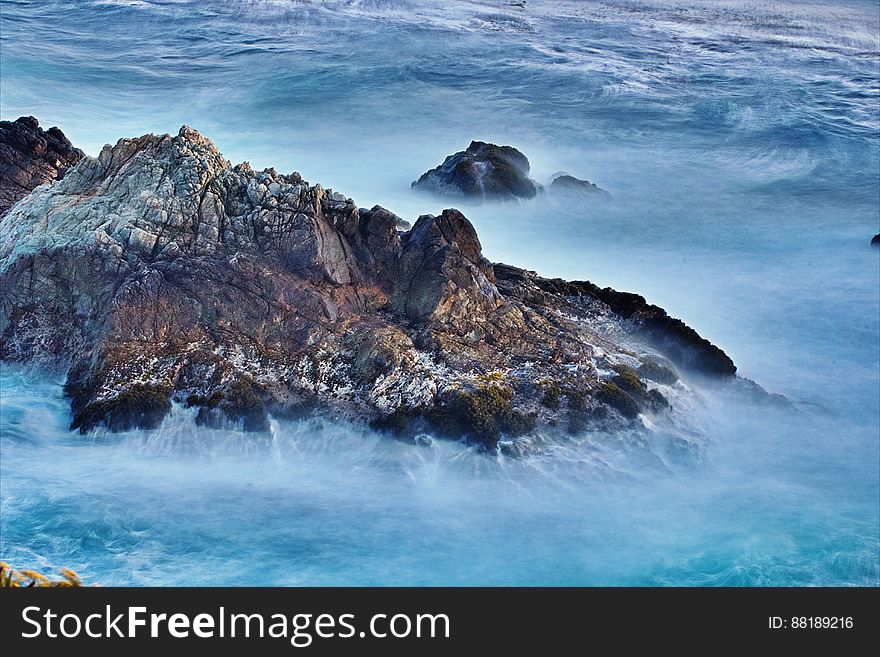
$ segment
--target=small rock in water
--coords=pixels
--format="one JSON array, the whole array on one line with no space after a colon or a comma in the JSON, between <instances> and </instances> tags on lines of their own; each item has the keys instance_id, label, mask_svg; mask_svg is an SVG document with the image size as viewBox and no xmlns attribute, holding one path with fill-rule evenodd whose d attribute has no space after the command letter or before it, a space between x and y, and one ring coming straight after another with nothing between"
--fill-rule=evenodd
<instances>
[{"instance_id":1,"label":"small rock in water","mask_svg":"<svg viewBox=\"0 0 880 657\"><path fill-rule=\"evenodd\" d=\"M412 188L433 192L439 195L490 199L534 198L542 187L529 177L530 165L526 156L513 147L473 141L466 150L448 156L441 165L425 173L416 181L412 183Z\"/></svg>"},{"instance_id":2,"label":"small rock in water","mask_svg":"<svg viewBox=\"0 0 880 657\"><path fill-rule=\"evenodd\" d=\"M566 173L553 178L549 188L551 192L561 194L572 196L579 195L608 195L607 191L586 180L579 179Z\"/></svg>"}]
</instances>

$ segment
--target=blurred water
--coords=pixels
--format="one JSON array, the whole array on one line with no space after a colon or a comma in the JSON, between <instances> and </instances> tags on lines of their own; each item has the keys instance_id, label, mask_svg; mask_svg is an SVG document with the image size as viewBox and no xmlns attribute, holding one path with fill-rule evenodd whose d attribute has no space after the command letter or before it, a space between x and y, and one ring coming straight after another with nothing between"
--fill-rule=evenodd
<instances>
[{"instance_id":1,"label":"blurred water","mask_svg":"<svg viewBox=\"0 0 880 657\"><path fill-rule=\"evenodd\" d=\"M180 408L159 434L83 440L67 432L68 412L56 380L4 366L0 390L2 433L2 554L21 564L76 565L105 583L727 584L878 584L880 580L880 262L867 243L880 228L880 15L877 2L530 1L524 10L499 2L307 1L3 1L0 37L0 109L5 119L29 113L61 128L90 154L122 136L175 131L185 122L211 137L229 159L303 173L306 179L342 190L366 207L379 203L410 219L447 205L409 190L410 181L474 138L510 144L526 152L539 181L562 169L611 191L609 201L573 202L541 197L529 203L461 207L476 225L488 258L642 293L726 349L745 375L799 402L798 413L772 411L708 393L693 422L706 430L697 464L669 463L662 432L628 436L585 436L523 462L494 463L449 443L414 449L344 426L276 425L275 443L261 450L239 436L195 431Z\"/></svg>"}]
</instances>

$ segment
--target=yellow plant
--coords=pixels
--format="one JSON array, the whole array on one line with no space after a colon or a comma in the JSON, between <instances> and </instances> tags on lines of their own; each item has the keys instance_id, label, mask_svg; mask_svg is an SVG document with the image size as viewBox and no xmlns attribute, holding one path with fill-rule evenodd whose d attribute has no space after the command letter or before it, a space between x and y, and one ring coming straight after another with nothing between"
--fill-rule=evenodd
<instances>
[{"instance_id":1,"label":"yellow plant","mask_svg":"<svg viewBox=\"0 0 880 657\"><path fill-rule=\"evenodd\" d=\"M83 586L81 579L75 571L67 568L60 568L62 579L52 580L44 575L33 570L24 570L18 571L5 562L0 562L0 588L47 587L79 587Z\"/></svg>"}]
</instances>

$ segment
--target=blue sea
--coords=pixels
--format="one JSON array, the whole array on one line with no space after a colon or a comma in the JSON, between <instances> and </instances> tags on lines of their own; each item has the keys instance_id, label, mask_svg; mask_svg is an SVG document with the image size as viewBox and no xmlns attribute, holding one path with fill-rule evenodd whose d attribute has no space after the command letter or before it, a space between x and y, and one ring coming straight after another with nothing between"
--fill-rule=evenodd
<instances>
[{"instance_id":1,"label":"blue sea","mask_svg":"<svg viewBox=\"0 0 880 657\"><path fill-rule=\"evenodd\" d=\"M726 350L744 376L792 400L792 408L776 408L695 383L686 425L573 437L525 459L491 458L451 441L409 446L327 418L274 423L268 445L243 434L196 428L189 410L177 408L158 431L83 437L70 431L62 374L3 364L0 376L0 553L5 562L53 572L64 565L103 585L880 585L880 251L868 245L880 228L880 6L877 1L637 0L528 0L524 7L478 0L252 0L205 2L186 0L1 0L0 5L0 112L5 120L34 114L45 127L56 125L91 156L122 136L175 132L185 123L211 137L229 160L300 174L352 197L362 206L383 205L409 220L452 204L410 190L410 182L474 139L514 145L531 158L533 177L545 184L557 170L588 179L610 192L609 199L559 199L546 194L530 202L474 205L454 202L477 227L487 258L558 276L639 292ZM669 446L684 441L694 446L683 459Z\"/></svg>"}]
</instances>

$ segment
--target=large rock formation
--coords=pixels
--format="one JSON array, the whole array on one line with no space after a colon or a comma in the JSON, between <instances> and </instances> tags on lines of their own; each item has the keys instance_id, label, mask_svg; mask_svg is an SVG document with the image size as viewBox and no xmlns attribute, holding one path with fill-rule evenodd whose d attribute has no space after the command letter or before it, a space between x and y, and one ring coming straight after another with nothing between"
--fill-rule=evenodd
<instances>
[{"instance_id":1,"label":"large rock formation","mask_svg":"<svg viewBox=\"0 0 880 657\"><path fill-rule=\"evenodd\" d=\"M0 121L0 216L6 213L12 205L38 186L63 177L66 170L84 157L83 152L72 145L59 128L52 127L45 131L40 127L37 119L33 117L22 117L14 121Z\"/></svg>"},{"instance_id":2,"label":"large rock formation","mask_svg":"<svg viewBox=\"0 0 880 657\"><path fill-rule=\"evenodd\" d=\"M542 187L529 178L530 165L526 156L513 147L496 145L473 140L466 150L448 156L441 165L425 173L411 184L413 188L445 196L485 199L496 199L533 198Z\"/></svg>"},{"instance_id":3,"label":"large rock formation","mask_svg":"<svg viewBox=\"0 0 880 657\"><path fill-rule=\"evenodd\" d=\"M232 167L206 138L185 126L179 134L123 139L94 158L86 157L59 181L37 188L0 220L0 359L51 363L69 368L66 389L72 401L73 426L84 432L102 426L115 430L157 426L175 402L191 407L197 422L211 426L234 425L253 432L267 429L270 416L291 417L316 411L356 420L406 436L425 431L452 438L466 438L490 450L501 444L511 449L552 432L621 427L641 422L642 415L667 413L666 386L679 385L670 365L720 378L732 378L736 368L722 351L643 298L591 285L543 279L530 272L487 262L472 224L456 210L420 217L410 231L400 230L402 220L380 206L363 211L342 194L269 169L255 172L247 163Z\"/></svg>"}]
</instances>

